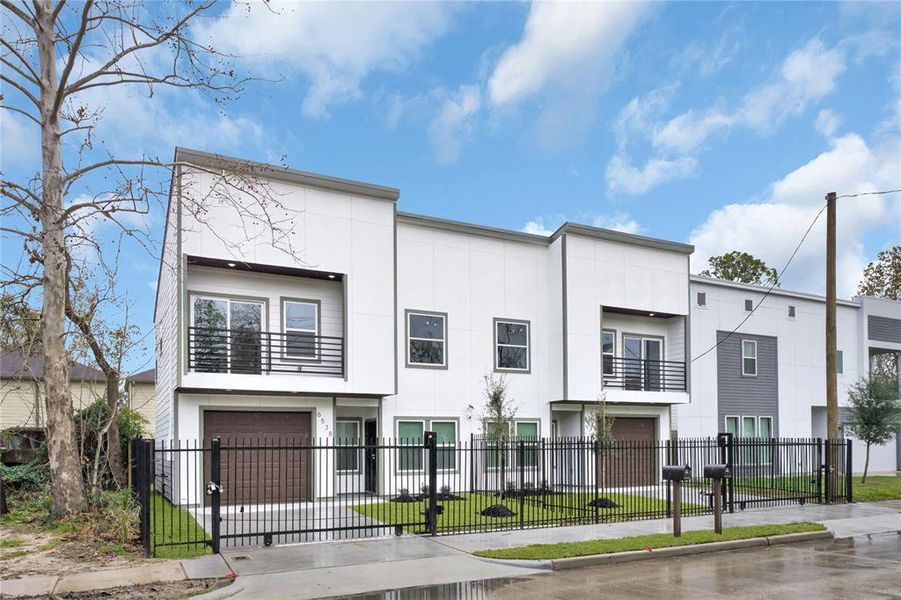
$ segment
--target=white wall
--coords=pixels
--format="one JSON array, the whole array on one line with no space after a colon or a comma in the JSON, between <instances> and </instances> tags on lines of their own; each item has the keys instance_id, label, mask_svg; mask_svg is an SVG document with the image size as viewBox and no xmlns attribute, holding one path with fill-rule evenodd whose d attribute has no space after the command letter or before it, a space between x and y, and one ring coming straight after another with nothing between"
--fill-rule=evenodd
<instances>
[{"instance_id":1,"label":"white wall","mask_svg":"<svg viewBox=\"0 0 901 600\"><path fill-rule=\"evenodd\" d=\"M178 230L178 201L176 192L170 195L165 233L162 247L160 271L157 285L155 311L155 361L157 373L154 436L159 439L171 439L175 434L173 414L174 391L178 385L179 373L179 325L178 320L180 300L180 283L178 277L182 259L178 252L180 234ZM177 178L174 186L177 190Z\"/></svg>"},{"instance_id":2,"label":"white wall","mask_svg":"<svg viewBox=\"0 0 901 600\"><path fill-rule=\"evenodd\" d=\"M541 419L542 435L548 432L548 390L560 386L552 380L555 371L549 368L551 360L550 336L559 334L560 326L548 326L562 319L551 315L548 289L563 289L549 278L548 248L543 245L450 232L402 222L398 226L398 334L399 393L383 402L383 425L393 428L394 417L440 416L460 418L462 439L480 429L479 418L484 401L484 376L494 370L494 317L530 321L530 373L507 373L510 394L518 407L517 417ZM408 309L447 313L447 369L406 367L406 330L403 313Z\"/></svg>"},{"instance_id":3,"label":"white wall","mask_svg":"<svg viewBox=\"0 0 901 600\"><path fill-rule=\"evenodd\" d=\"M567 310L567 351L568 371L567 394L569 399L584 400L596 400L601 390L601 352L600 347L601 307L606 306L680 315L687 315L688 261L685 254L598 239L566 233ZM665 323L652 323L643 324L665 335ZM605 328L620 316L605 315ZM641 394L651 400L651 393Z\"/></svg>"}]
</instances>

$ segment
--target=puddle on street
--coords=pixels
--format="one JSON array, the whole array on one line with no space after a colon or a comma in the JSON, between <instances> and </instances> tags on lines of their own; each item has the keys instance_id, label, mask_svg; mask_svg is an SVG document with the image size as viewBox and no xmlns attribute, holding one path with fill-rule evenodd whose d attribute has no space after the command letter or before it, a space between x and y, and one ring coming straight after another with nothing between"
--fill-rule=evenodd
<instances>
[{"instance_id":1,"label":"puddle on street","mask_svg":"<svg viewBox=\"0 0 901 600\"><path fill-rule=\"evenodd\" d=\"M490 593L510 584L526 581L531 578L525 577L518 578L506 577L455 583L434 585L338 597L334 599L351 600L482 600L490 597Z\"/></svg>"}]
</instances>

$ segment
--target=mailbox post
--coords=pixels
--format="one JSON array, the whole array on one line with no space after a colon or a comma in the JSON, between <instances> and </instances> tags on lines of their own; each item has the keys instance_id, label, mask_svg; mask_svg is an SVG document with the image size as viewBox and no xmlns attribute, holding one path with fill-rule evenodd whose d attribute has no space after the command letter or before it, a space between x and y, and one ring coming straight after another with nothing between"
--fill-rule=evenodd
<instances>
[{"instance_id":1,"label":"mailbox post","mask_svg":"<svg viewBox=\"0 0 901 600\"><path fill-rule=\"evenodd\" d=\"M722 534L722 515L723 511L722 502L722 490L723 478L732 477L728 465L724 464L715 464L704 466L704 475L705 479L713 479L714 515L714 529L717 534Z\"/></svg>"},{"instance_id":2,"label":"mailbox post","mask_svg":"<svg viewBox=\"0 0 901 600\"><path fill-rule=\"evenodd\" d=\"M681 511L682 489L682 482L689 479L691 475L691 467L688 465L665 465L662 473L664 481L670 482L672 489L672 497L673 533L674 537L681 537Z\"/></svg>"}]
</instances>

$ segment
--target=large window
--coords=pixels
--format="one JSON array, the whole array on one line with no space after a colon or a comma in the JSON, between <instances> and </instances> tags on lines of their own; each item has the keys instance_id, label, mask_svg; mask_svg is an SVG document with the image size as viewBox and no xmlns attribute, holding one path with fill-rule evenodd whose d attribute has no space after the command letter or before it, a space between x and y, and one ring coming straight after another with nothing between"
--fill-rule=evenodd
<instances>
[{"instance_id":1,"label":"large window","mask_svg":"<svg viewBox=\"0 0 901 600\"><path fill-rule=\"evenodd\" d=\"M261 336L264 302L197 295L191 298L191 316L192 330L190 334L189 347L191 367L198 372L260 373L262 354Z\"/></svg>"},{"instance_id":2,"label":"large window","mask_svg":"<svg viewBox=\"0 0 901 600\"><path fill-rule=\"evenodd\" d=\"M529 331L530 325L528 321L518 321L495 319L496 362L495 366L496 370L528 372L530 368L529 359Z\"/></svg>"},{"instance_id":3,"label":"large window","mask_svg":"<svg viewBox=\"0 0 901 600\"><path fill-rule=\"evenodd\" d=\"M446 315L434 313L407 311L407 362L409 366L446 367L446 344L447 330Z\"/></svg>"},{"instance_id":4,"label":"large window","mask_svg":"<svg viewBox=\"0 0 901 600\"><path fill-rule=\"evenodd\" d=\"M518 442L521 442L523 446L522 459L522 464L527 468L537 467L539 461L538 448L537 450L538 440L539 426L538 422L522 421L515 422L515 431ZM517 455L519 451L517 447Z\"/></svg>"},{"instance_id":5,"label":"large window","mask_svg":"<svg viewBox=\"0 0 901 600\"><path fill-rule=\"evenodd\" d=\"M335 433L336 441L336 446L353 446L352 448L340 449L337 452L337 468L338 472L359 472L359 454L360 434L360 422L355 420L337 420Z\"/></svg>"},{"instance_id":6,"label":"large window","mask_svg":"<svg viewBox=\"0 0 901 600\"><path fill-rule=\"evenodd\" d=\"M726 432L732 434L734 438L738 438L737 443L738 459L741 465L766 465L771 463L771 448L768 440L773 439L773 416L725 416Z\"/></svg>"},{"instance_id":7,"label":"large window","mask_svg":"<svg viewBox=\"0 0 901 600\"><path fill-rule=\"evenodd\" d=\"M756 376L758 373L758 367L757 342L753 340L742 340L742 376Z\"/></svg>"},{"instance_id":8,"label":"large window","mask_svg":"<svg viewBox=\"0 0 901 600\"><path fill-rule=\"evenodd\" d=\"M440 471L452 471L456 469L456 445L457 437L455 421L444 421L432 420L430 424L430 429L436 433L437 448L437 469Z\"/></svg>"},{"instance_id":9,"label":"large window","mask_svg":"<svg viewBox=\"0 0 901 600\"><path fill-rule=\"evenodd\" d=\"M316 340L319 333L319 306L317 302L294 300L285 300L283 304L283 328L285 336L284 354L286 358L309 359L314 359L318 356Z\"/></svg>"},{"instance_id":10,"label":"large window","mask_svg":"<svg viewBox=\"0 0 901 600\"><path fill-rule=\"evenodd\" d=\"M410 450L403 448L398 451L398 471L421 471L423 468L423 446L424 440L425 422L420 420L406 420L397 422L397 430L398 435L397 444L400 446L411 446Z\"/></svg>"},{"instance_id":11,"label":"large window","mask_svg":"<svg viewBox=\"0 0 901 600\"><path fill-rule=\"evenodd\" d=\"M615 339L616 335L615 331L609 330L602 330L602 371L604 375L613 376L615 373L614 361L615 353Z\"/></svg>"}]
</instances>

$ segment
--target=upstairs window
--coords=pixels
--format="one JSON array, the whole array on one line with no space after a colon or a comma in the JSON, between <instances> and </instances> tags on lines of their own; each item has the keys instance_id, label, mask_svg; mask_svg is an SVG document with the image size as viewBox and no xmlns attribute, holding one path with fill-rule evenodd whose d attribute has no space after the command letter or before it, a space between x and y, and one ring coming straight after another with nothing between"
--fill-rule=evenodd
<instances>
[{"instance_id":1,"label":"upstairs window","mask_svg":"<svg viewBox=\"0 0 901 600\"><path fill-rule=\"evenodd\" d=\"M758 372L757 365L757 342L753 340L742 340L742 376L756 376Z\"/></svg>"},{"instance_id":2,"label":"upstairs window","mask_svg":"<svg viewBox=\"0 0 901 600\"><path fill-rule=\"evenodd\" d=\"M707 303L706 293L704 292L698 292L696 296L697 296L697 305L700 307L706 307Z\"/></svg>"},{"instance_id":3,"label":"upstairs window","mask_svg":"<svg viewBox=\"0 0 901 600\"><path fill-rule=\"evenodd\" d=\"M317 357L317 345L316 341L319 334L319 302L287 300L283 302L283 328L285 336L284 347L285 358L313 359Z\"/></svg>"},{"instance_id":4,"label":"upstairs window","mask_svg":"<svg viewBox=\"0 0 901 600\"><path fill-rule=\"evenodd\" d=\"M602 364L603 374L606 375L611 376L615 374L614 358L615 358L615 331L609 330L602 330Z\"/></svg>"},{"instance_id":5,"label":"upstairs window","mask_svg":"<svg viewBox=\"0 0 901 600\"><path fill-rule=\"evenodd\" d=\"M796 314L796 307L792 305L788 305L788 317L791 318L795 318Z\"/></svg>"},{"instance_id":6,"label":"upstairs window","mask_svg":"<svg viewBox=\"0 0 901 600\"><path fill-rule=\"evenodd\" d=\"M495 367L498 370L528 372L530 367L529 360L529 331L530 325L528 321L516 321L495 319L496 360Z\"/></svg>"},{"instance_id":7,"label":"upstairs window","mask_svg":"<svg viewBox=\"0 0 901 600\"><path fill-rule=\"evenodd\" d=\"M446 356L446 314L407 311L407 360L408 366L421 366L439 368L447 367Z\"/></svg>"},{"instance_id":8,"label":"upstairs window","mask_svg":"<svg viewBox=\"0 0 901 600\"><path fill-rule=\"evenodd\" d=\"M836 374L843 374L843 351L837 350L836 353Z\"/></svg>"},{"instance_id":9,"label":"upstairs window","mask_svg":"<svg viewBox=\"0 0 901 600\"><path fill-rule=\"evenodd\" d=\"M744 310L748 312L754 311L753 310L753 300L749 299L745 299L744 304Z\"/></svg>"}]
</instances>

